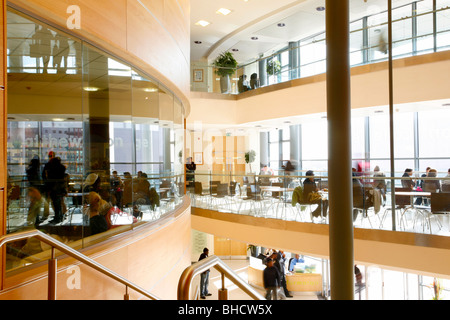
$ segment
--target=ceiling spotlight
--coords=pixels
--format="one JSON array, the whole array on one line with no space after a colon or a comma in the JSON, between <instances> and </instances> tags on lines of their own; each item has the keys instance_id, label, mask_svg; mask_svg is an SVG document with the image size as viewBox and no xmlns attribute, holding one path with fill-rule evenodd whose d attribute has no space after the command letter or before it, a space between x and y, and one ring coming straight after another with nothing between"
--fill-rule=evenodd
<instances>
[{"instance_id":1,"label":"ceiling spotlight","mask_svg":"<svg viewBox=\"0 0 450 320\"><path fill-rule=\"evenodd\" d=\"M199 25L203 27L205 27L210 24L208 21L203 20L199 20L199 21L195 23L195 25Z\"/></svg>"},{"instance_id":2,"label":"ceiling spotlight","mask_svg":"<svg viewBox=\"0 0 450 320\"><path fill-rule=\"evenodd\" d=\"M234 48L233 47L232 51L236 52L240 50L236 48Z\"/></svg>"},{"instance_id":3,"label":"ceiling spotlight","mask_svg":"<svg viewBox=\"0 0 450 320\"><path fill-rule=\"evenodd\" d=\"M86 91L93 92L97 91L100 89L96 87L84 87L83 89Z\"/></svg>"},{"instance_id":4,"label":"ceiling spotlight","mask_svg":"<svg viewBox=\"0 0 450 320\"><path fill-rule=\"evenodd\" d=\"M321 6L320 6L315 9L318 11L324 11L325 9L325 7Z\"/></svg>"},{"instance_id":5,"label":"ceiling spotlight","mask_svg":"<svg viewBox=\"0 0 450 320\"><path fill-rule=\"evenodd\" d=\"M61 122L65 120L61 118L60 118L53 118L52 121L59 122Z\"/></svg>"},{"instance_id":6,"label":"ceiling spotlight","mask_svg":"<svg viewBox=\"0 0 450 320\"><path fill-rule=\"evenodd\" d=\"M144 91L147 92L156 92L159 90L156 88L145 88Z\"/></svg>"},{"instance_id":7,"label":"ceiling spotlight","mask_svg":"<svg viewBox=\"0 0 450 320\"><path fill-rule=\"evenodd\" d=\"M203 42L201 41L194 41L195 44L201 44Z\"/></svg>"},{"instance_id":8,"label":"ceiling spotlight","mask_svg":"<svg viewBox=\"0 0 450 320\"><path fill-rule=\"evenodd\" d=\"M220 8L220 9L216 11L216 13L225 15L225 16L229 14L230 12L231 14L231 10L224 8Z\"/></svg>"},{"instance_id":9,"label":"ceiling spotlight","mask_svg":"<svg viewBox=\"0 0 450 320\"><path fill-rule=\"evenodd\" d=\"M278 23L277 26L280 27L284 27L285 25L285 23Z\"/></svg>"},{"instance_id":10,"label":"ceiling spotlight","mask_svg":"<svg viewBox=\"0 0 450 320\"><path fill-rule=\"evenodd\" d=\"M258 40L258 37L254 37L256 36L252 37L251 36L251 40Z\"/></svg>"}]
</instances>

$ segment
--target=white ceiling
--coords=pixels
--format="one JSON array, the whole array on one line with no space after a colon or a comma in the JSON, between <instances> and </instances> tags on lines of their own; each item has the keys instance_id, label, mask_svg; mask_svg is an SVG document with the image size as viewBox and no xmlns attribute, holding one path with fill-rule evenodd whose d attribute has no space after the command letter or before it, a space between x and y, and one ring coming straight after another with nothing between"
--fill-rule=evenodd
<instances>
[{"instance_id":1,"label":"white ceiling","mask_svg":"<svg viewBox=\"0 0 450 320\"><path fill-rule=\"evenodd\" d=\"M325 6L325 0L214 0L191 0L191 61L206 60L210 62L216 58L219 53L229 50L239 49L233 54L240 65L253 60L263 55L267 55L286 46L289 41L295 41L325 30L325 11L317 11L317 7ZM350 0L350 20L352 21L387 9L387 0ZM412 0L393 0L392 4L393 8L412 2ZM227 8L232 12L226 16L215 12L221 8ZM203 27L194 24L200 20L206 20L211 24ZM278 27L277 23L284 23L285 27ZM201 41L201 44L195 44L195 41ZM255 36L259 40L251 40Z\"/></svg>"}]
</instances>

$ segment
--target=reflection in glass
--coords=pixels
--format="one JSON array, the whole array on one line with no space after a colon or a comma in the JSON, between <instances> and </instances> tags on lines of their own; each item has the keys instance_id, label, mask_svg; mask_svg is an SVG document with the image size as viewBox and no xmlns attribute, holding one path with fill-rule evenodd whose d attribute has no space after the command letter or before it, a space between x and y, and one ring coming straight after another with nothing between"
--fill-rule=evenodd
<instances>
[{"instance_id":1,"label":"reflection in glass","mask_svg":"<svg viewBox=\"0 0 450 320\"><path fill-rule=\"evenodd\" d=\"M130 66L88 44L12 10L7 10L8 29L8 94L7 155L8 182L7 233L36 228L76 248L81 248L132 228L136 224L157 219L180 204L184 189L179 192L178 186L183 185L184 116L182 103L168 90L159 83L136 71ZM7 250L7 270L48 257L49 251L38 243L26 241L10 245Z\"/></svg>"}]
</instances>

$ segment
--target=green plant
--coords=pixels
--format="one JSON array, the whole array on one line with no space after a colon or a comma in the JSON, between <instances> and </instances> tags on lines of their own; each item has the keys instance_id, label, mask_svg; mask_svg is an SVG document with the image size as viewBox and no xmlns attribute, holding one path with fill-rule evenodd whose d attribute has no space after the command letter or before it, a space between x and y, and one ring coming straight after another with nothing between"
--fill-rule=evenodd
<instances>
[{"instance_id":1,"label":"green plant","mask_svg":"<svg viewBox=\"0 0 450 320\"><path fill-rule=\"evenodd\" d=\"M268 60L266 67L266 71L269 75L273 75L280 72L281 70L281 65L280 61L273 59L269 61Z\"/></svg>"},{"instance_id":2,"label":"green plant","mask_svg":"<svg viewBox=\"0 0 450 320\"><path fill-rule=\"evenodd\" d=\"M232 53L228 51L222 53L214 60L213 65L216 69L215 73L220 76L223 76L232 75L237 67L238 64L234 57Z\"/></svg>"},{"instance_id":3,"label":"green plant","mask_svg":"<svg viewBox=\"0 0 450 320\"><path fill-rule=\"evenodd\" d=\"M256 154L257 153L253 150L251 150L245 153L245 161L247 164L251 163L255 160Z\"/></svg>"},{"instance_id":4,"label":"green plant","mask_svg":"<svg viewBox=\"0 0 450 320\"><path fill-rule=\"evenodd\" d=\"M248 165L249 163L250 168L250 172L252 172L251 169L251 164L254 160L255 161L256 156L256 152L253 150L251 150L245 153L245 161Z\"/></svg>"}]
</instances>

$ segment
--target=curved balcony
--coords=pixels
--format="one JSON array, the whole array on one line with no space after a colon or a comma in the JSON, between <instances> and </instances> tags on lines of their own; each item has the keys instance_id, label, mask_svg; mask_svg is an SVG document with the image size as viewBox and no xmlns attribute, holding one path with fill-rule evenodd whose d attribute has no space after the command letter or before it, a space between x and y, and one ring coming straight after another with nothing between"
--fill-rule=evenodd
<instances>
[{"instance_id":1,"label":"curved balcony","mask_svg":"<svg viewBox=\"0 0 450 320\"><path fill-rule=\"evenodd\" d=\"M215 70L213 66L195 62L191 63L191 91L208 92L227 94L242 94L255 89L282 83L292 80L318 75L326 72L326 54L325 31L288 44L285 48L251 62L241 63L230 77L230 82L227 89L221 89L219 77L215 75ZM394 30L392 43L393 51L393 59L398 59L418 55L448 50L450 46L450 32L449 25L445 22L450 14L449 7L439 3L434 9L424 4L420 4L418 8L416 2L395 8L392 13L393 17L392 25ZM387 12L384 11L350 22L350 65L353 67L387 61L388 57L386 48L387 38Z\"/></svg>"}]
</instances>

